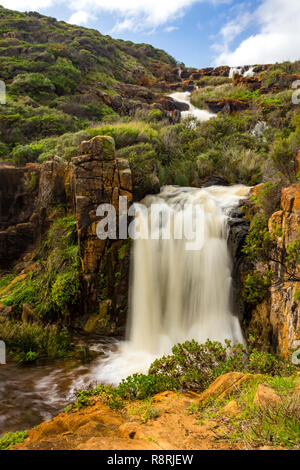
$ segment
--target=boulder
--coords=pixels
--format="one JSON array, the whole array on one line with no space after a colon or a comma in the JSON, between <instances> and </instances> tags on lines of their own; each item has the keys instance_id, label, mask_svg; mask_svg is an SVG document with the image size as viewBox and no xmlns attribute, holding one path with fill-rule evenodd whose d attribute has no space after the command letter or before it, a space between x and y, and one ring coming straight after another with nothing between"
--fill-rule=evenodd
<instances>
[{"instance_id":1,"label":"boulder","mask_svg":"<svg viewBox=\"0 0 300 470\"><path fill-rule=\"evenodd\" d=\"M242 412L241 411L238 406L238 404L236 400L233 400L231 401L221 409L220 414L237 416L238 415Z\"/></svg>"},{"instance_id":2,"label":"boulder","mask_svg":"<svg viewBox=\"0 0 300 470\"><path fill-rule=\"evenodd\" d=\"M250 374L246 374L239 372L231 372L217 378L205 391L201 393L199 398L201 402L205 402L211 398L224 398L228 397L233 394L240 389L242 385L254 379L256 376Z\"/></svg>"},{"instance_id":3,"label":"boulder","mask_svg":"<svg viewBox=\"0 0 300 470\"><path fill-rule=\"evenodd\" d=\"M273 407L280 403L281 399L279 395L270 387L266 385L262 384L259 384L255 395L253 403L257 406L261 408L265 408L273 406Z\"/></svg>"},{"instance_id":4,"label":"boulder","mask_svg":"<svg viewBox=\"0 0 300 470\"><path fill-rule=\"evenodd\" d=\"M240 111L243 111L249 108L249 103L245 100L241 100L230 98L225 98L227 99L214 100L206 101L206 105L208 106L209 111L213 113L217 113L220 112L229 114Z\"/></svg>"}]
</instances>

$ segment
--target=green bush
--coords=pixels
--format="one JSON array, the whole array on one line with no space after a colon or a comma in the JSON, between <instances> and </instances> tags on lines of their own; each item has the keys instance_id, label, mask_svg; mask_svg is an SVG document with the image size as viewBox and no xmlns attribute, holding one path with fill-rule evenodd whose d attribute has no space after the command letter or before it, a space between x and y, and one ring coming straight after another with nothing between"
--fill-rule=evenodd
<instances>
[{"instance_id":1,"label":"green bush","mask_svg":"<svg viewBox=\"0 0 300 470\"><path fill-rule=\"evenodd\" d=\"M2 451L7 450L11 447L23 442L27 437L29 432L25 431L23 432L9 433L5 434L1 439L0 437L0 450Z\"/></svg>"},{"instance_id":2,"label":"green bush","mask_svg":"<svg viewBox=\"0 0 300 470\"><path fill-rule=\"evenodd\" d=\"M78 301L80 294L80 290L79 273L76 269L68 272L58 274L52 286L51 291L51 296L52 300L55 305L59 309L63 312L65 308L71 305L75 305Z\"/></svg>"},{"instance_id":3,"label":"green bush","mask_svg":"<svg viewBox=\"0 0 300 470\"><path fill-rule=\"evenodd\" d=\"M79 70L67 59L59 56L55 64L49 67L48 74L52 82L55 86L56 93L60 95L73 93L76 89L81 79L81 74Z\"/></svg>"},{"instance_id":4,"label":"green bush","mask_svg":"<svg viewBox=\"0 0 300 470\"><path fill-rule=\"evenodd\" d=\"M35 156L36 156L34 151L30 145L18 145L13 149L12 154L12 162L17 165L24 165L28 162L31 162L35 160Z\"/></svg>"},{"instance_id":5,"label":"green bush","mask_svg":"<svg viewBox=\"0 0 300 470\"><path fill-rule=\"evenodd\" d=\"M69 356L74 346L68 333L56 326L33 324L28 324L17 321L7 321L0 323L0 337L6 344L8 352L18 363L28 363L36 361L38 359L59 359Z\"/></svg>"},{"instance_id":6,"label":"green bush","mask_svg":"<svg viewBox=\"0 0 300 470\"><path fill-rule=\"evenodd\" d=\"M201 391L208 387L212 381L220 375L229 371L244 368L243 359L244 351L240 345L232 347L229 342L224 346L218 342L212 342L208 340L205 344L199 344L193 340L174 346L172 350L172 355L157 360L150 366L149 375L153 375L162 374L171 379L177 384L178 388L187 389L196 389Z\"/></svg>"},{"instance_id":7,"label":"green bush","mask_svg":"<svg viewBox=\"0 0 300 470\"><path fill-rule=\"evenodd\" d=\"M8 145L7 145L4 143L0 141L0 158L7 157L8 157L9 153L10 153L10 149L9 149Z\"/></svg>"},{"instance_id":8,"label":"green bush","mask_svg":"<svg viewBox=\"0 0 300 470\"><path fill-rule=\"evenodd\" d=\"M106 124L92 128L87 129L87 132L89 132L91 138L100 135L107 135L113 137L115 141L117 149L133 145L137 143L144 142L152 142L158 140L158 132L154 129L148 124L141 122L133 121L129 123L116 123L112 125Z\"/></svg>"},{"instance_id":9,"label":"green bush","mask_svg":"<svg viewBox=\"0 0 300 470\"><path fill-rule=\"evenodd\" d=\"M192 390L203 391L219 376L229 372L249 372L255 374L265 374L269 381L276 381L279 375L282 383L282 377L293 377L297 371L297 367L272 355L252 348L253 338L250 338L248 354L243 345L232 346L229 340L223 345L218 342L208 341L204 344L200 344L193 340L173 346L171 355L158 359L151 364L148 374L135 374L122 381L117 388L100 385L94 389L76 391L76 401L65 410L70 412L74 407L79 409L90 404L91 397L101 396L111 408L117 409L123 407L126 401L147 399L158 393L168 390Z\"/></svg>"},{"instance_id":10,"label":"green bush","mask_svg":"<svg viewBox=\"0 0 300 470\"><path fill-rule=\"evenodd\" d=\"M265 274L267 275L263 275L258 271L254 271L250 274L249 274L244 282L242 295L245 300L249 303L258 304L262 302L268 294L273 274L270 270Z\"/></svg>"},{"instance_id":11,"label":"green bush","mask_svg":"<svg viewBox=\"0 0 300 470\"><path fill-rule=\"evenodd\" d=\"M44 97L48 98L53 94L54 90L54 86L50 79L42 74L38 73L26 73L17 75L13 81L10 87L10 92L24 95L24 94L28 95L33 98L37 98Z\"/></svg>"}]
</instances>

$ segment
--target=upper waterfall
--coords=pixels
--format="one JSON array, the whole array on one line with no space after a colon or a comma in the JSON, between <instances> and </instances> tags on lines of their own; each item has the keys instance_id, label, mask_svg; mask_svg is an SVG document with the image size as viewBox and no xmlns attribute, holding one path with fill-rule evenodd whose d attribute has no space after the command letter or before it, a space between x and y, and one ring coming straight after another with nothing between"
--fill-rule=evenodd
<instances>
[{"instance_id":1,"label":"upper waterfall","mask_svg":"<svg viewBox=\"0 0 300 470\"><path fill-rule=\"evenodd\" d=\"M189 92L176 92L170 95L170 97L171 97L176 101L184 103L189 105L189 110L181 112L181 116L184 120L184 118L193 117L197 119L197 120L201 122L206 121L212 118L218 116L206 110L199 109L192 105L190 101L191 93Z\"/></svg>"},{"instance_id":2,"label":"upper waterfall","mask_svg":"<svg viewBox=\"0 0 300 470\"><path fill-rule=\"evenodd\" d=\"M209 339L224 342L227 338L235 343L244 341L238 318L233 314L231 302L231 261L227 247L228 225L228 211L238 203L248 192L250 188L240 185L229 187L214 186L202 189L165 186L158 195L147 196L141 203L136 205L136 214L135 221L139 236L133 243L130 300L130 316L128 320L127 340L117 353L112 354L98 376L102 381L114 383L134 372L146 372L153 359L171 352L173 344L193 339L201 343ZM160 217L154 219L152 210L153 206L160 213ZM194 212L188 212L191 207L198 210Z\"/></svg>"}]
</instances>

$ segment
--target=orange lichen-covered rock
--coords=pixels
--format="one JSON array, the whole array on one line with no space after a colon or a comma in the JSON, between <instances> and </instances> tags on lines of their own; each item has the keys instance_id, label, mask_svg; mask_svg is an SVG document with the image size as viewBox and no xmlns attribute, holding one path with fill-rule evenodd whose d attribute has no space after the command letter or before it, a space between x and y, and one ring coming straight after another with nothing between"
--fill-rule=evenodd
<instances>
[{"instance_id":1,"label":"orange lichen-covered rock","mask_svg":"<svg viewBox=\"0 0 300 470\"><path fill-rule=\"evenodd\" d=\"M294 184L289 187L283 189L282 191L282 195L281 206L283 210L289 212L293 212L300 211L300 184Z\"/></svg>"},{"instance_id":2,"label":"orange lichen-covered rock","mask_svg":"<svg viewBox=\"0 0 300 470\"><path fill-rule=\"evenodd\" d=\"M262 408L266 408L271 406L275 406L281 401L280 397L272 388L268 386L263 384L259 384L254 398L254 404Z\"/></svg>"}]
</instances>

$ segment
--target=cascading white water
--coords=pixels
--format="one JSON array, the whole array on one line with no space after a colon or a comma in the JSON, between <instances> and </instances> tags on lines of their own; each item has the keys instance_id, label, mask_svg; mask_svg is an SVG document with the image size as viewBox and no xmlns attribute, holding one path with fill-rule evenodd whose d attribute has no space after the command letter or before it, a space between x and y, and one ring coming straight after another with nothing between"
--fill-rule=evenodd
<instances>
[{"instance_id":1,"label":"cascading white water","mask_svg":"<svg viewBox=\"0 0 300 470\"><path fill-rule=\"evenodd\" d=\"M232 312L230 303L231 281L231 262L227 247L228 225L228 210L236 205L248 193L249 188L240 185L229 187L213 186L205 189L183 188L169 186L162 188L161 193L154 196L147 196L137 207L136 222L141 238L133 242L130 308L130 318L128 328L128 340L121 345L120 350L110 355L97 374L100 382L117 383L122 379L135 372L146 372L149 366L154 359L170 352L173 344L193 339L203 343L208 339L222 341L229 339L235 342L242 342L243 338L238 319ZM162 215L160 219L151 217L148 210L154 205L160 209ZM196 216L192 222L188 210L197 208ZM184 236L180 239L181 223L184 219ZM172 237L167 240L168 228ZM152 232L152 238L147 235Z\"/></svg>"},{"instance_id":2,"label":"cascading white water","mask_svg":"<svg viewBox=\"0 0 300 470\"><path fill-rule=\"evenodd\" d=\"M232 67L230 70L229 74L229 78L233 78L233 75L236 74L242 75L244 77L252 77L255 75L254 68L256 66L252 66L247 69L247 70L243 67Z\"/></svg>"},{"instance_id":3,"label":"cascading white water","mask_svg":"<svg viewBox=\"0 0 300 470\"><path fill-rule=\"evenodd\" d=\"M197 119L199 122L203 122L208 120L217 116L217 115L206 110L196 108L196 107L192 105L190 101L191 93L189 92L176 92L170 95L170 97L171 97L176 101L189 105L189 110L181 112L181 117L184 119L189 117L193 117Z\"/></svg>"}]
</instances>

